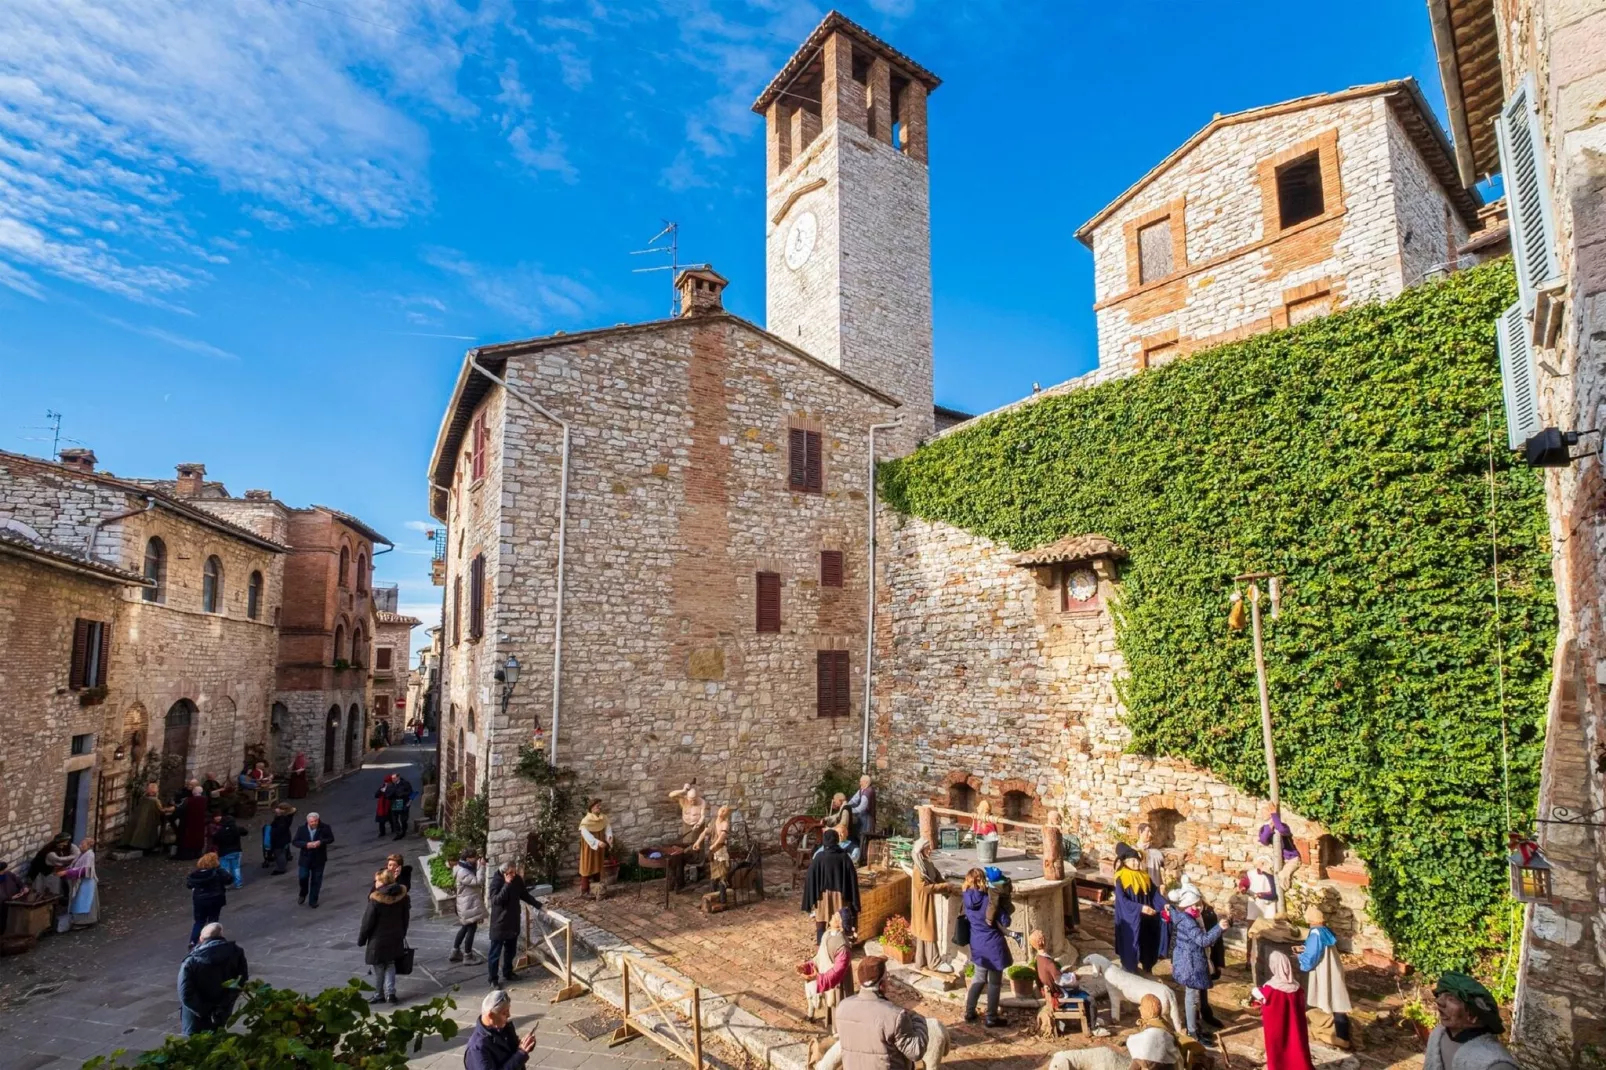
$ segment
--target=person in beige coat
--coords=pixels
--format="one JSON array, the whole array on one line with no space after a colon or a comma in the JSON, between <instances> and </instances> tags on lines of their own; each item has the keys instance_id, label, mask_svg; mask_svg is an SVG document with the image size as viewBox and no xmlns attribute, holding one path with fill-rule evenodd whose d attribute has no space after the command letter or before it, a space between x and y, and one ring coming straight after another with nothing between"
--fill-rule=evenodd
<instances>
[{"instance_id":1,"label":"person in beige coat","mask_svg":"<svg viewBox=\"0 0 1606 1070\"><path fill-rule=\"evenodd\" d=\"M880 990L886 962L884 958L872 956L860 960L856 972L861 991L837 1006L836 1023L842 1070L912 1070L925 1057L929 1038L926 1020L884 997Z\"/></svg>"}]
</instances>

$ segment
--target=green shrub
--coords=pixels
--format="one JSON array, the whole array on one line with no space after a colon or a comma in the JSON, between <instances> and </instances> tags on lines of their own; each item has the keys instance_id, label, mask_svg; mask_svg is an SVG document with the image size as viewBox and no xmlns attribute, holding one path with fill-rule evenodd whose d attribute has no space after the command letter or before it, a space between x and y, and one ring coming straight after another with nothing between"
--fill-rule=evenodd
<instances>
[{"instance_id":1,"label":"green shrub","mask_svg":"<svg viewBox=\"0 0 1606 1070\"><path fill-rule=\"evenodd\" d=\"M812 800L808 812L811 816L824 816L828 814L833 796L839 792L850 797L858 790L859 774L845 767L839 759L833 757L823 770L821 776L814 786Z\"/></svg>"},{"instance_id":2,"label":"green shrub","mask_svg":"<svg viewBox=\"0 0 1606 1070\"><path fill-rule=\"evenodd\" d=\"M1409 291L1398 298L1198 353L1155 371L1038 401L966 426L879 470L884 499L906 514L945 522L1023 550L1074 533L1102 533L1130 550L1113 619L1128 672L1118 683L1134 752L1187 758L1249 793L1267 792L1250 637L1224 627L1234 574L1276 571L1286 582L1281 617L1266 628L1266 655L1284 800L1348 841L1370 867L1372 911L1402 957L1427 971L1468 967L1487 947L1506 889L1501 710L1497 695L1496 624L1504 646L1511 810L1520 819L1534 808L1556 618L1542 480L1506 452L1495 318L1516 296L1510 263L1502 260ZM1496 623L1491 588L1490 435L1497 497L1500 617Z\"/></svg>"},{"instance_id":3,"label":"green shrub","mask_svg":"<svg viewBox=\"0 0 1606 1070\"><path fill-rule=\"evenodd\" d=\"M482 858L486 849L489 829L488 792L482 792L464 800L455 812L451 821L451 836L464 847L471 848Z\"/></svg>"},{"instance_id":4,"label":"green shrub","mask_svg":"<svg viewBox=\"0 0 1606 1070\"><path fill-rule=\"evenodd\" d=\"M455 879L452 874L452 863L447 860L444 853L431 856L428 861L430 884L443 891L450 892L455 892Z\"/></svg>"}]
</instances>

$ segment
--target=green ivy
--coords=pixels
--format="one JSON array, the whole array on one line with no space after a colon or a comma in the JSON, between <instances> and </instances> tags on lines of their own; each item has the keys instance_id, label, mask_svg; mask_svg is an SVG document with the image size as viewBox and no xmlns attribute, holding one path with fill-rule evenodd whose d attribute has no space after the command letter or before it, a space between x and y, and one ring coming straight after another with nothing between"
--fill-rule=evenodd
<instances>
[{"instance_id":1,"label":"green ivy","mask_svg":"<svg viewBox=\"0 0 1606 1070\"><path fill-rule=\"evenodd\" d=\"M1406 960L1428 970L1469 966L1484 948L1505 887L1501 709L1497 695L1489 479L1492 420L1512 814L1520 821L1535 801L1556 616L1542 480L1506 450L1495 332L1496 317L1516 296L1511 266L1502 260L1412 290L1395 299L1204 351L1166 367L983 418L880 469L884 499L903 513L948 523L1024 550L1072 533L1101 533L1129 549L1114 624L1130 675L1119 683L1134 752L1185 758L1255 795L1267 792L1250 636L1225 627L1234 574L1263 570L1284 576L1282 617L1267 625L1266 652L1282 792L1291 807L1344 837L1369 865L1373 914Z\"/></svg>"}]
</instances>

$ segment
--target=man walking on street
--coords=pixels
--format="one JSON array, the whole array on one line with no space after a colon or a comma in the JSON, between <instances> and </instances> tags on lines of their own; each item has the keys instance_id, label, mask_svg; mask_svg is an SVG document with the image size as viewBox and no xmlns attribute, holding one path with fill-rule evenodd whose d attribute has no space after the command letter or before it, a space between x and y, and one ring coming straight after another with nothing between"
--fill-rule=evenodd
<instances>
[{"instance_id":1,"label":"man walking on street","mask_svg":"<svg viewBox=\"0 0 1606 1070\"><path fill-rule=\"evenodd\" d=\"M236 944L225 939L222 925L215 922L202 928L199 943L182 962L177 976L182 1035L191 1036L199 1032L225 1029L241 989L249 978L246 955ZM229 981L236 982L237 987L227 987Z\"/></svg>"},{"instance_id":2,"label":"man walking on street","mask_svg":"<svg viewBox=\"0 0 1606 1070\"><path fill-rule=\"evenodd\" d=\"M317 907L327 859L327 846L335 841L332 828L321 821L319 813L308 813L307 821L296 831L292 844L299 849L298 875L299 879L299 893L298 903L306 903L313 908Z\"/></svg>"},{"instance_id":3,"label":"man walking on street","mask_svg":"<svg viewBox=\"0 0 1606 1070\"><path fill-rule=\"evenodd\" d=\"M521 901L541 910L542 904L531 895L516 863L508 860L490 879L488 891L489 913L488 935L490 944L487 956L489 981L493 986L511 983L521 925Z\"/></svg>"},{"instance_id":4,"label":"man walking on street","mask_svg":"<svg viewBox=\"0 0 1606 1070\"><path fill-rule=\"evenodd\" d=\"M276 806L271 824L268 828L267 837L268 856L273 865L272 874L276 875L285 873L288 866L292 841L292 825L297 809L288 803L281 803ZM265 859L264 866L269 863Z\"/></svg>"},{"instance_id":5,"label":"man walking on street","mask_svg":"<svg viewBox=\"0 0 1606 1070\"><path fill-rule=\"evenodd\" d=\"M407 835L411 799L414 788L405 776L397 774L389 792L391 821L395 830L394 840L401 840Z\"/></svg>"},{"instance_id":6,"label":"man walking on street","mask_svg":"<svg viewBox=\"0 0 1606 1070\"><path fill-rule=\"evenodd\" d=\"M242 855L242 831L231 815L223 814L216 819L211 834L212 845L219 857L219 868L230 876L233 888L243 888Z\"/></svg>"}]
</instances>

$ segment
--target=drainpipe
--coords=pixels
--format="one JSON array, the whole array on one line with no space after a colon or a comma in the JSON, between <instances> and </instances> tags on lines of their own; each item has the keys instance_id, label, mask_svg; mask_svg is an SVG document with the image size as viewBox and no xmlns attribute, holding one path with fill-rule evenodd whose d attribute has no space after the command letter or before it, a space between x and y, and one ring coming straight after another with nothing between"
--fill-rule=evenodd
<instances>
[{"instance_id":1,"label":"drainpipe","mask_svg":"<svg viewBox=\"0 0 1606 1070\"><path fill-rule=\"evenodd\" d=\"M86 542L85 552L87 557L95 560L95 544L101 529L109 524L143 514L154 508L155 500L151 494L143 495L144 505L140 508L118 514L96 521Z\"/></svg>"},{"instance_id":2,"label":"drainpipe","mask_svg":"<svg viewBox=\"0 0 1606 1070\"><path fill-rule=\"evenodd\" d=\"M885 423L872 425L869 430L868 489L867 499L868 503L867 529L868 535L868 590L866 656L864 678L863 720L861 770L868 775L870 759L870 737L872 713L872 681L874 658L874 638L876 611L876 461L875 438L877 430L889 430L900 426L901 419Z\"/></svg>"},{"instance_id":3,"label":"drainpipe","mask_svg":"<svg viewBox=\"0 0 1606 1070\"><path fill-rule=\"evenodd\" d=\"M549 763L556 767L560 712L564 596L565 581L566 520L571 438L570 425L538 402L511 386L480 363L476 351L470 351L469 363L476 371L504 389L507 394L525 404L562 429L562 446L558 529L556 595L552 680L551 735L547 758Z\"/></svg>"}]
</instances>

